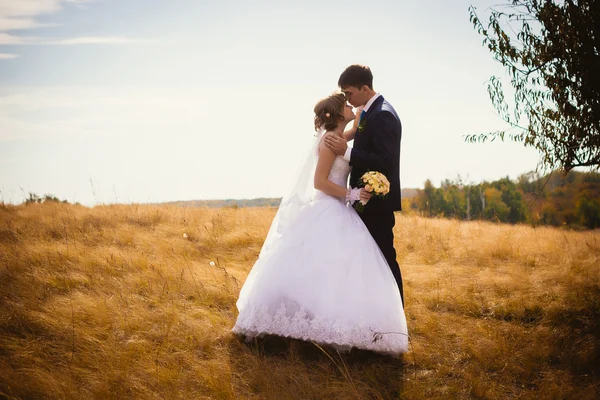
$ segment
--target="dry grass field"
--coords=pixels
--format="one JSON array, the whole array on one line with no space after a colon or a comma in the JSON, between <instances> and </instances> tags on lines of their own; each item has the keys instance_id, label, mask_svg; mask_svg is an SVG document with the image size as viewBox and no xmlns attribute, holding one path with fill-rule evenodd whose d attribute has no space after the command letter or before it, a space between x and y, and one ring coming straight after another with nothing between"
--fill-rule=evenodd
<instances>
[{"instance_id":1,"label":"dry grass field","mask_svg":"<svg viewBox=\"0 0 600 400\"><path fill-rule=\"evenodd\" d=\"M240 287L258 254L276 209L211 209L145 205L108 205L91 208L63 203L48 202L16 206L0 205L0 399L498 399L600 399L600 232L576 232L558 229L422 218L410 215L397 215L396 246L405 282L411 350L399 360L360 350L340 354L326 347L320 349L311 343L270 337L248 343L229 333L237 314L235 303Z\"/></svg>"}]
</instances>

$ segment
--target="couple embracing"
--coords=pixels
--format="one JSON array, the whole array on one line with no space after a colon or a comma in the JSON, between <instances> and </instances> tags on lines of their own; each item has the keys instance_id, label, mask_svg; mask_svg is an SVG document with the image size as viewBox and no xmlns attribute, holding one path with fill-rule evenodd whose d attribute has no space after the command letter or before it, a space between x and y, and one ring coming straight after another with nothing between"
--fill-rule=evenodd
<instances>
[{"instance_id":1,"label":"couple embracing","mask_svg":"<svg viewBox=\"0 0 600 400\"><path fill-rule=\"evenodd\" d=\"M405 315L402 279L393 243L394 212L401 209L399 174L401 123L393 107L379 94L373 90L373 77L369 67L352 64L341 74L338 84L342 92L334 94L318 102L314 108L315 140L289 194L283 198L260 253L241 290L237 304L239 315L232 331L249 339L265 335L277 335L325 344L341 350L349 350L353 347L396 356L407 351L408 335ZM368 171L378 171L389 179L389 192L385 198L374 196L360 184L361 177ZM364 205L359 213L352 207L358 202ZM353 140L352 149L346 144ZM352 120L352 128L346 128Z\"/></svg>"}]
</instances>

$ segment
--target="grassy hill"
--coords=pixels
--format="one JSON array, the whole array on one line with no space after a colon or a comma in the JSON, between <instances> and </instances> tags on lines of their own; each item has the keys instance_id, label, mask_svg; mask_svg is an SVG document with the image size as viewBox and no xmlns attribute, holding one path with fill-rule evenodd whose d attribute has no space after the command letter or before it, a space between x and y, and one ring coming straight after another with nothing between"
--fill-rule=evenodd
<instances>
[{"instance_id":1,"label":"grassy hill","mask_svg":"<svg viewBox=\"0 0 600 400\"><path fill-rule=\"evenodd\" d=\"M173 205L185 207L201 207L216 208L229 207L233 208L244 207L278 207L282 198L256 198L254 199L232 199L210 200L195 200L179 201L160 203L153 205L166 205L170 206ZM402 189L402 196L407 199L415 197L420 193L420 189Z\"/></svg>"},{"instance_id":2,"label":"grassy hill","mask_svg":"<svg viewBox=\"0 0 600 400\"><path fill-rule=\"evenodd\" d=\"M399 360L359 350L343 354L302 341L268 338L246 343L230 333L237 314L235 304L242 282L255 261L276 208L192 208L169 205L113 205L90 208L58 202L47 202L0 207L0 398L15 399L59 398L72 399L439 399L462 398L493 399L597 398L600 384L600 232L574 232L551 228L438 219L398 214L395 228L398 257L405 281L406 310L412 350Z\"/></svg>"},{"instance_id":3,"label":"grassy hill","mask_svg":"<svg viewBox=\"0 0 600 400\"><path fill-rule=\"evenodd\" d=\"M216 208L229 207L233 208L244 207L278 207L282 198L256 198L254 199L233 199L211 200L198 200L180 201L161 203L155 205L165 205L169 206L173 205L185 207L201 207Z\"/></svg>"}]
</instances>

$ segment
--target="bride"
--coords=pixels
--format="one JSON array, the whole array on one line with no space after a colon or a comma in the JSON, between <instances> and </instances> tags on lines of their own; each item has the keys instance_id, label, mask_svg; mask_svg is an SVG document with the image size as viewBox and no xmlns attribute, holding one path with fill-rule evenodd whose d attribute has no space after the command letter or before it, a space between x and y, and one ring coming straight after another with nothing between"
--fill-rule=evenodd
<instances>
[{"instance_id":1,"label":"bride","mask_svg":"<svg viewBox=\"0 0 600 400\"><path fill-rule=\"evenodd\" d=\"M340 350L349 350L353 347L394 355L406 352L408 345L407 326L401 298L394 278L381 251L355 210L346 203L360 200L367 201L370 195L362 189L346 188L351 166L340 156L336 156L321 140L326 132L352 140L356 131L356 121L352 129L344 132L345 127L355 116L342 93L336 93L316 103L315 109L315 140L290 194L283 198L260 253L241 290L237 304L239 315L232 331L249 339L267 334L289 337L329 345Z\"/></svg>"}]
</instances>

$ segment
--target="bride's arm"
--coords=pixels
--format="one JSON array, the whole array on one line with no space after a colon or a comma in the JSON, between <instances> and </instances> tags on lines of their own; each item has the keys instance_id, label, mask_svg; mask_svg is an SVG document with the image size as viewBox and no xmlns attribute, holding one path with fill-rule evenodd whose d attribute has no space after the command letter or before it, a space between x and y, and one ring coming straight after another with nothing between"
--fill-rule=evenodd
<instances>
[{"instance_id":1,"label":"bride's arm","mask_svg":"<svg viewBox=\"0 0 600 400\"><path fill-rule=\"evenodd\" d=\"M314 185L315 189L319 190L331 196L345 199L347 192L347 188L338 185L332 182L328 179L330 171L336 156L329 148L325 146L324 142L319 143L319 156L314 177Z\"/></svg>"},{"instance_id":2,"label":"bride's arm","mask_svg":"<svg viewBox=\"0 0 600 400\"><path fill-rule=\"evenodd\" d=\"M343 135L347 142L348 142L354 139L359 123L360 117L360 115L363 109L363 107L362 106L357 109L356 113L359 115L354 119L352 128L349 129L344 132Z\"/></svg>"},{"instance_id":3,"label":"bride's arm","mask_svg":"<svg viewBox=\"0 0 600 400\"><path fill-rule=\"evenodd\" d=\"M356 133L357 127L356 125L354 126L348 130L346 130L343 134L343 135L347 142L348 142L354 139Z\"/></svg>"}]
</instances>

